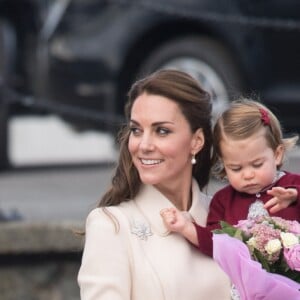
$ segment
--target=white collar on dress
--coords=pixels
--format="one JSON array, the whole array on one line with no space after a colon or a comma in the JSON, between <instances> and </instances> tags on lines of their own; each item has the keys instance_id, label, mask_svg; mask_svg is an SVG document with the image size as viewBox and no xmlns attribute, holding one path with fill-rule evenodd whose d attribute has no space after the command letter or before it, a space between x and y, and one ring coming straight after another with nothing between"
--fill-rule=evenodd
<instances>
[{"instance_id":1,"label":"white collar on dress","mask_svg":"<svg viewBox=\"0 0 300 300\"><path fill-rule=\"evenodd\" d=\"M140 191L133 202L134 202L137 208L147 221L151 227L151 231L162 236L165 236L169 234L168 230L166 228L160 215L160 211L164 208L171 207L175 206L161 193L152 185L142 185ZM192 187L192 203L191 207L188 212L197 223L201 225L205 225L206 223L207 212L209 203L209 197L200 191L197 181L193 180ZM148 231L143 228L143 233Z\"/></svg>"}]
</instances>

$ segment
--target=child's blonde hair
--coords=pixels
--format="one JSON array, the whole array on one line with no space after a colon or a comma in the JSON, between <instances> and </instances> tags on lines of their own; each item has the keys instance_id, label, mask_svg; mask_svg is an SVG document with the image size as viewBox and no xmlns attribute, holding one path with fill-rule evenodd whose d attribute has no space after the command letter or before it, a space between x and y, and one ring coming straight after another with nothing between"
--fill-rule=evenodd
<instances>
[{"instance_id":1,"label":"child's blonde hair","mask_svg":"<svg viewBox=\"0 0 300 300\"><path fill-rule=\"evenodd\" d=\"M284 150L290 150L295 146L298 139L298 135L288 138L283 138L282 128L279 121L276 117L267 107L260 103L251 99L241 99L232 102L227 110L225 110L217 120L213 130L214 152L215 161L214 174L221 178L225 177L225 171L221 162L222 158L222 152L220 146L221 141L225 136L235 140L239 140L248 138L262 129L264 129L266 140L271 149L276 150L279 145L283 145ZM278 169L282 166L282 162L278 167Z\"/></svg>"}]
</instances>

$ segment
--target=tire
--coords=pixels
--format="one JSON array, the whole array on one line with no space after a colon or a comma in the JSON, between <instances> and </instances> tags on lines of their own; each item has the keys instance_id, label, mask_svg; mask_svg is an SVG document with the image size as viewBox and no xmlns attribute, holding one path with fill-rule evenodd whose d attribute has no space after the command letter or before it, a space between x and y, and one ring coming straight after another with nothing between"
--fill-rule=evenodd
<instances>
[{"instance_id":1,"label":"tire","mask_svg":"<svg viewBox=\"0 0 300 300\"><path fill-rule=\"evenodd\" d=\"M240 94L242 90L243 84L241 73L238 69L232 57L224 46L211 38L190 36L169 41L156 48L142 64L138 73L138 77L142 77L158 69L175 69L187 72L198 80L203 88L211 94L213 105L213 119L221 113L227 106L230 100L237 98Z\"/></svg>"},{"instance_id":2,"label":"tire","mask_svg":"<svg viewBox=\"0 0 300 300\"><path fill-rule=\"evenodd\" d=\"M2 100L0 95L0 171L9 167L8 148L8 107ZM1 95L1 90L0 93Z\"/></svg>"},{"instance_id":3,"label":"tire","mask_svg":"<svg viewBox=\"0 0 300 300\"><path fill-rule=\"evenodd\" d=\"M14 58L16 46L15 39L15 33L13 29L10 24L0 18L0 171L9 167L8 142L8 131L9 109L9 105L3 97L4 93L3 92L5 88L8 88L9 84L8 79L12 72L14 63Z\"/></svg>"}]
</instances>

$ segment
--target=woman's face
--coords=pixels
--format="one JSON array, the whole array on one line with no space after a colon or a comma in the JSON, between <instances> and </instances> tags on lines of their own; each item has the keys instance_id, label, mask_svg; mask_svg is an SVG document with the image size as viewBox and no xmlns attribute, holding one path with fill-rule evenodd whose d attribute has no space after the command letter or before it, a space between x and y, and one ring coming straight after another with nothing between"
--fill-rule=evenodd
<instances>
[{"instance_id":1,"label":"woman's face","mask_svg":"<svg viewBox=\"0 0 300 300\"><path fill-rule=\"evenodd\" d=\"M191 153L196 153L202 148L204 141L202 130L199 129L196 133L192 134L189 124L180 110L176 102L164 97L156 95L151 95L144 93L137 98L132 106L130 124L131 132L128 146L133 162L139 173L141 181L146 184L150 184L158 187L172 188L176 184L182 184L182 181L190 181L192 172L191 157Z\"/></svg>"}]
</instances>

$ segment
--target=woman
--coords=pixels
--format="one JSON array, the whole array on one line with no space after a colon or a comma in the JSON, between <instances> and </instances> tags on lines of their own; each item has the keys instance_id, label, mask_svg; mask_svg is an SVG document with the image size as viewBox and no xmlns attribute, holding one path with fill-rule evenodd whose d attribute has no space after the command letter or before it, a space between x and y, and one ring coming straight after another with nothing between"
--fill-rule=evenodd
<instances>
[{"instance_id":1,"label":"woman","mask_svg":"<svg viewBox=\"0 0 300 300\"><path fill-rule=\"evenodd\" d=\"M129 98L126 108L127 125L122 131L120 138L120 158L112 182L112 186L103 197L98 207L89 214L86 224L86 238L83 256L78 278L82 300L169 300L223 300L230 299L230 284L228 278L212 259L200 253L182 237L169 234L160 216L160 210L165 207L172 206L185 211L199 224L205 225L208 207L210 198L201 191L208 183L211 164L211 104L209 95L201 89L196 80L182 72L173 70L161 70L135 83L129 92Z\"/></svg>"}]
</instances>

